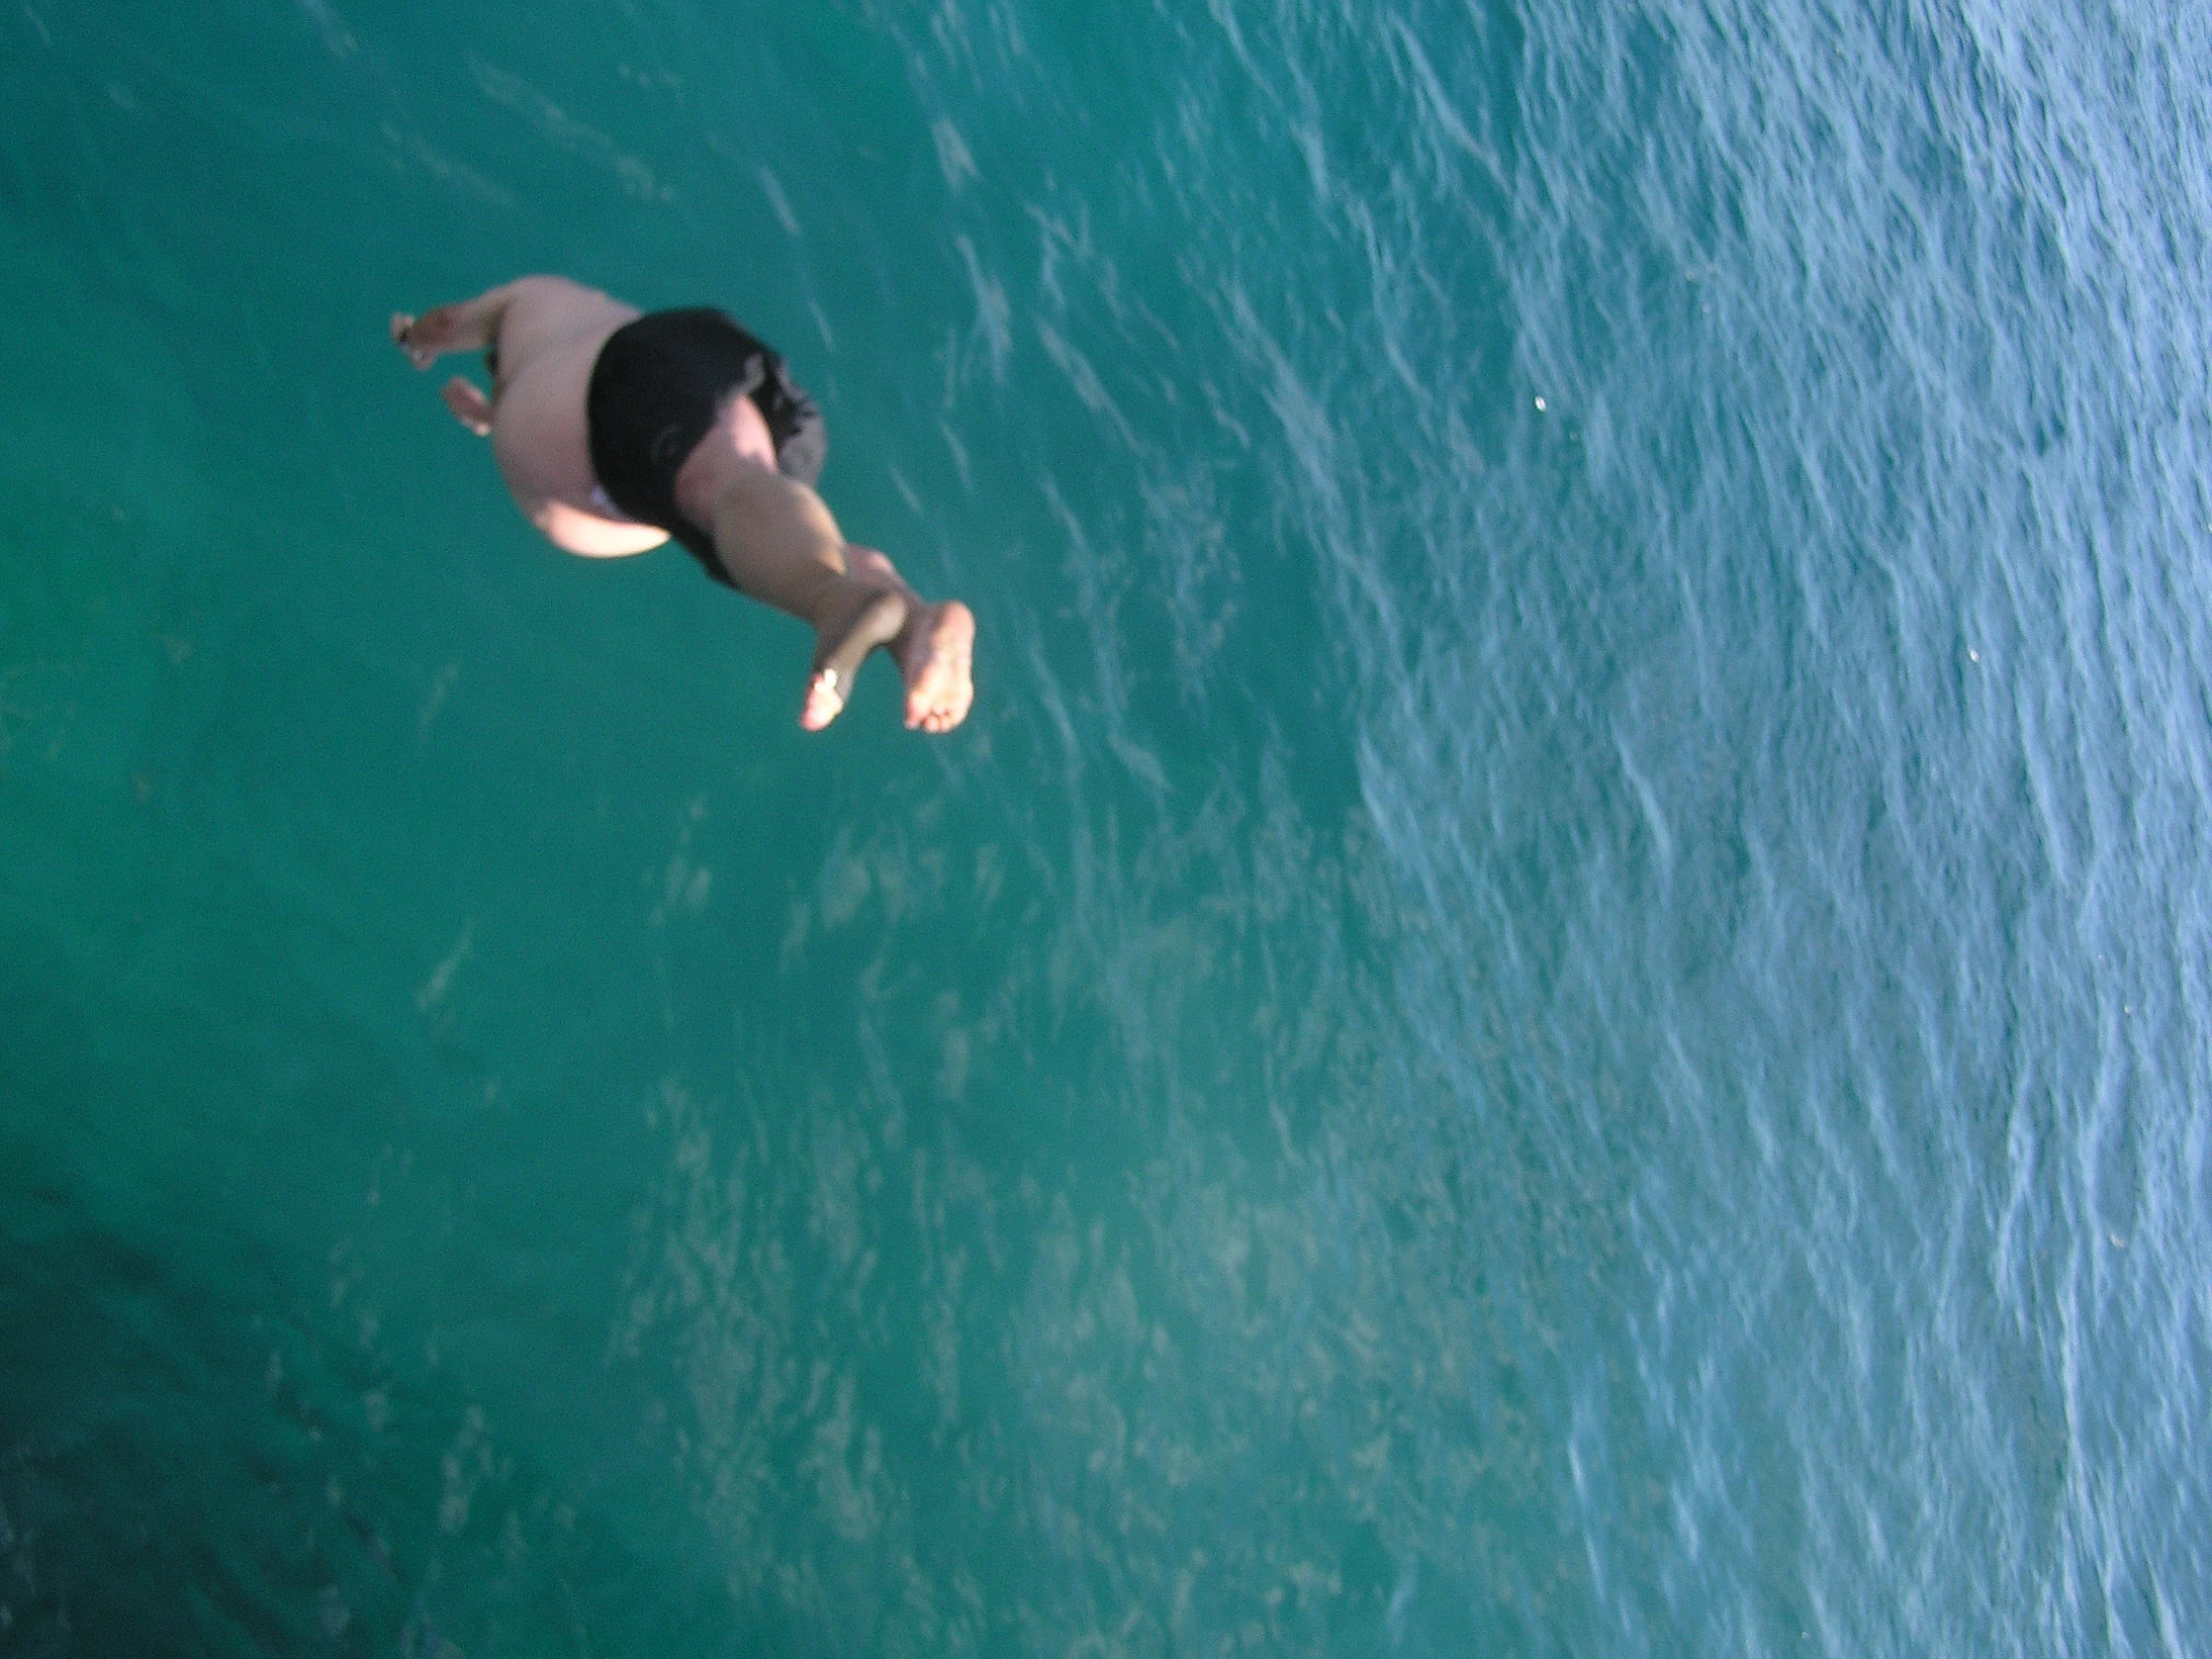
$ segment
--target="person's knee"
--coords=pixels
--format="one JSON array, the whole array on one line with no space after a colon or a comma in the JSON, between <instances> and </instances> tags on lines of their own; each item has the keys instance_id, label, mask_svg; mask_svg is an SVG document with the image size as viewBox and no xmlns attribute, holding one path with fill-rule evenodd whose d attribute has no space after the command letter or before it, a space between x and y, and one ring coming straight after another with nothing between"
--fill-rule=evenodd
<instances>
[{"instance_id":1,"label":"person's knee","mask_svg":"<svg viewBox=\"0 0 2212 1659\"><path fill-rule=\"evenodd\" d=\"M717 519L730 515L764 524L802 526L811 533L836 535L835 523L826 504L810 487L751 457L733 457L714 498Z\"/></svg>"},{"instance_id":2,"label":"person's knee","mask_svg":"<svg viewBox=\"0 0 2212 1659\"><path fill-rule=\"evenodd\" d=\"M765 417L751 396L741 396L730 405L727 432L731 447L742 457L754 460L773 471L778 469L778 458L774 439Z\"/></svg>"},{"instance_id":3,"label":"person's knee","mask_svg":"<svg viewBox=\"0 0 2212 1659\"><path fill-rule=\"evenodd\" d=\"M756 518L775 513L781 504L781 474L751 457L729 456L716 469L718 476L711 481L709 492L714 517L718 520L729 515ZM683 480L679 479L679 493L681 498Z\"/></svg>"}]
</instances>

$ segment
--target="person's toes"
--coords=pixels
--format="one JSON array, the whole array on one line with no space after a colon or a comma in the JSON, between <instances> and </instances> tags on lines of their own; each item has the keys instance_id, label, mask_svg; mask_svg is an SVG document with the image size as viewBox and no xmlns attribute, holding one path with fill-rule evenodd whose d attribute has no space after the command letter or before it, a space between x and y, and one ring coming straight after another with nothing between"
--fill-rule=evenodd
<instances>
[{"instance_id":1,"label":"person's toes","mask_svg":"<svg viewBox=\"0 0 2212 1659\"><path fill-rule=\"evenodd\" d=\"M800 722L803 730L820 731L835 720L842 709L844 699L837 688L838 676L835 670L830 669L818 674L809 684Z\"/></svg>"},{"instance_id":2,"label":"person's toes","mask_svg":"<svg viewBox=\"0 0 2212 1659\"><path fill-rule=\"evenodd\" d=\"M971 656L974 626L972 615L964 605L954 600L936 608L923 643L921 658L909 681L905 725L935 734L951 730L965 717L972 702Z\"/></svg>"}]
</instances>

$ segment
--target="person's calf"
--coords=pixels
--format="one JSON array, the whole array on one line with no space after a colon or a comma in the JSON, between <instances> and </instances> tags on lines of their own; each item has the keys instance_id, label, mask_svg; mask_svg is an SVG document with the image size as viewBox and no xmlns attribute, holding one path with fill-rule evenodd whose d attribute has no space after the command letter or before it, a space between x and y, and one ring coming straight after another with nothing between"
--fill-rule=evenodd
<instances>
[{"instance_id":1,"label":"person's calf","mask_svg":"<svg viewBox=\"0 0 2212 1659\"><path fill-rule=\"evenodd\" d=\"M732 459L716 463L730 470L711 495L678 476L678 509L694 513L704 493L711 504L709 519L717 557L739 591L819 627L831 611L845 608L849 600L843 542L833 518L811 489L754 462Z\"/></svg>"}]
</instances>

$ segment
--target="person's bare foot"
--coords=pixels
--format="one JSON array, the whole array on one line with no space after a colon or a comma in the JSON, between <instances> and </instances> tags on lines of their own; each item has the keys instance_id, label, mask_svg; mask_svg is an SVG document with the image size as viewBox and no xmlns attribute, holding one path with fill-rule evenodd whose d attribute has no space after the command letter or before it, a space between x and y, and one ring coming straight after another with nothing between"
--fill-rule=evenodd
<instances>
[{"instance_id":1,"label":"person's bare foot","mask_svg":"<svg viewBox=\"0 0 2212 1659\"><path fill-rule=\"evenodd\" d=\"M855 585L853 600L818 629L818 645L800 720L803 730L822 731L842 712L854 675L869 652L896 639L907 622L912 607L900 589Z\"/></svg>"},{"instance_id":2,"label":"person's bare foot","mask_svg":"<svg viewBox=\"0 0 2212 1659\"><path fill-rule=\"evenodd\" d=\"M849 566L854 574L893 582L909 603L908 615L889 647L906 687L905 726L936 734L952 730L965 718L972 704L972 648L975 623L970 609L958 600L926 605L904 582L885 555L871 548L852 546L847 549Z\"/></svg>"},{"instance_id":3,"label":"person's bare foot","mask_svg":"<svg viewBox=\"0 0 2212 1659\"><path fill-rule=\"evenodd\" d=\"M969 608L957 600L925 606L913 614L891 648L906 684L905 726L938 735L953 729L967 716L973 697L971 668L974 620Z\"/></svg>"}]
</instances>

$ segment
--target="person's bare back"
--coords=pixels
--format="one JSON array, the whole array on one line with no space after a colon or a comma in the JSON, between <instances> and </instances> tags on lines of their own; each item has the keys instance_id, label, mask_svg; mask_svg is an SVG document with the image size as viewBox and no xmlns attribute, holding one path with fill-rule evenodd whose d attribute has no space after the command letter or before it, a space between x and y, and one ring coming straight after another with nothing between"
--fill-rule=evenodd
<instances>
[{"instance_id":1,"label":"person's bare back","mask_svg":"<svg viewBox=\"0 0 2212 1659\"><path fill-rule=\"evenodd\" d=\"M811 483L823 452L820 416L772 352L718 312L669 312L651 316L567 278L534 275L420 316L393 315L390 335L419 370L447 351L485 349L494 372L491 397L458 374L443 387L444 402L461 423L490 438L501 473L523 515L559 548L588 557L620 557L656 548L674 535L716 578L811 624L818 640L800 723L816 731L837 717L861 660L878 645L889 651L906 686L906 725L940 733L957 726L971 707L973 616L960 602L923 603L880 552L849 546Z\"/></svg>"}]
</instances>

